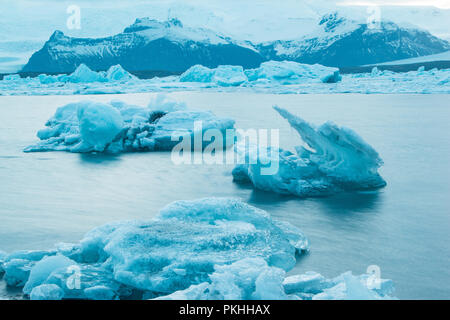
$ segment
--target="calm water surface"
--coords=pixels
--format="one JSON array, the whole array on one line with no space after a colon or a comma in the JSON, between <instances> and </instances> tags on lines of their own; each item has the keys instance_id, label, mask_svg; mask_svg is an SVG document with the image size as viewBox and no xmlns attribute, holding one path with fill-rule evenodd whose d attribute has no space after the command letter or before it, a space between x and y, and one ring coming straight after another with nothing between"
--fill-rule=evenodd
<instances>
[{"instance_id":1,"label":"calm water surface","mask_svg":"<svg viewBox=\"0 0 450 320\"><path fill-rule=\"evenodd\" d=\"M57 242L77 242L90 229L113 220L134 219L149 219L167 204L175 200L219 196L240 197L251 204L266 210L279 220L289 221L303 230L311 241L311 253L300 259L293 272L316 271L330 278L351 269L356 274L365 272L369 265L378 265L381 269L381 277L395 280L398 298L450 298L450 199L450 145L449 141L450 99L447 95L282 95L178 92L170 95L196 109L213 110L217 115L235 118L237 128L280 128L281 147L289 148L300 143L298 135L270 106L277 104L315 124L330 120L354 129L379 152L386 165L379 171L388 183L387 187L377 192L345 194L321 199L300 199L261 192L234 184L230 173L232 168L225 166L177 166L172 164L169 153L135 153L112 156L57 152L24 154L21 149L36 141L35 133L55 111L58 106L86 99L105 101L120 99L133 104L146 105L154 94L79 96L0 97L0 250L39 249L51 248Z\"/></svg>"}]
</instances>

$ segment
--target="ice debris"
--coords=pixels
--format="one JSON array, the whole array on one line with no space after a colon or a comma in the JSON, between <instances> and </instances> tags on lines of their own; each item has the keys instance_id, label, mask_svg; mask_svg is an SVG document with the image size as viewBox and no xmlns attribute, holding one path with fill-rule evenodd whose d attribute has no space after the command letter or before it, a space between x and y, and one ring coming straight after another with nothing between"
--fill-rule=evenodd
<instances>
[{"instance_id":1,"label":"ice debris","mask_svg":"<svg viewBox=\"0 0 450 320\"><path fill-rule=\"evenodd\" d=\"M201 65L195 65L183 73L180 77L180 82L193 82L214 83L220 86L238 86L248 81L246 74L245 76L243 66L221 65L214 69L207 68Z\"/></svg>"},{"instance_id":2,"label":"ice debris","mask_svg":"<svg viewBox=\"0 0 450 320\"><path fill-rule=\"evenodd\" d=\"M298 117L281 108L275 106L274 108L299 134L308 147L298 146L295 153L285 150L270 147L266 150L250 149L240 150L249 160L244 164L239 164L232 170L233 177L236 182L251 182L255 188L282 194L290 194L301 197L327 195L349 190L370 190L383 187L387 184L376 170L384 164L377 152L352 130L344 127L340 127L330 121L317 128ZM270 167L279 169L271 174L265 174L264 170Z\"/></svg>"},{"instance_id":3,"label":"ice debris","mask_svg":"<svg viewBox=\"0 0 450 320\"><path fill-rule=\"evenodd\" d=\"M37 299L77 298L82 299L111 299L131 297L154 297L163 296L207 282L217 283L217 290L223 290L223 298L234 297L234 285L244 288L241 294L242 299L250 295L252 283L256 282L256 291L252 293L252 298L267 298L266 287L277 286L279 290L271 293L273 298L283 298L281 283L285 273L294 267L297 256L308 250L308 240L296 227L273 220L266 212L232 198L207 198L193 201L177 201L162 209L155 219L148 221L121 221L107 224L90 231L79 244L59 244L55 250L45 251L23 251L4 256L5 278L9 285L23 287L24 294ZM235 279L235 284L222 281L223 276Z\"/></svg>"},{"instance_id":4,"label":"ice debris","mask_svg":"<svg viewBox=\"0 0 450 320\"><path fill-rule=\"evenodd\" d=\"M158 95L146 108L126 104L120 101L113 101L109 103L104 103L85 101L69 104L58 108L54 116L47 121L46 128L38 131L37 135L41 142L24 148L24 152L53 151L90 152L109 152L113 153L131 151L169 151L179 142L172 137L192 138L195 133L194 121L202 121L202 132L209 129L217 129L224 133L228 129L233 129L235 121L225 118L219 118L209 111L200 111L188 110L186 105L169 99L162 95Z\"/></svg>"},{"instance_id":5,"label":"ice debris","mask_svg":"<svg viewBox=\"0 0 450 320\"><path fill-rule=\"evenodd\" d=\"M102 71L97 72L92 70L84 64L80 64L77 68L72 74L68 75L64 74L51 76L53 75L40 74L38 78L41 84L47 84L59 82L82 83L108 82L112 82L116 81L125 82L136 79L136 77L132 75L125 70L119 65L115 65L110 67L106 72Z\"/></svg>"},{"instance_id":6,"label":"ice debris","mask_svg":"<svg viewBox=\"0 0 450 320\"><path fill-rule=\"evenodd\" d=\"M284 84L292 84L309 82L313 81L325 83L334 83L340 81L341 77L338 68L328 67L317 64L312 65L299 63L291 61L269 61L261 64L259 68L246 70L246 74L248 77L249 81L254 81L267 80Z\"/></svg>"},{"instance_id":7,"label":"ice debris","mask_svg":"<svg viewBox=\"0 0 450 320\"><path fill-rule=\"evenodd\" d=\"M393 299L394 286L391 280L379 279L367 274L355 277L350 271L332 279L328 279L315 272L308 272L300 275L286 276L286 272L279 268L270 266L262 258L246 258L229 265L218 265L210 276L210 281L191 286L187 289L178 291L166 296L158 297L159 300L372 300Z\"/></svg>"}]
</instances>

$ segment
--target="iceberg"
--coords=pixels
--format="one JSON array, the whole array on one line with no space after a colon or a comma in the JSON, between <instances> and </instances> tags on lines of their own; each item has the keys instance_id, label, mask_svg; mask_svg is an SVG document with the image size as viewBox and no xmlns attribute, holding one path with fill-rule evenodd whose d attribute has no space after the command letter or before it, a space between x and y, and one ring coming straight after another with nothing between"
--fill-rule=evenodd
<instances>
[{"instance_id":1,"label":"iceberg","mask_svg":"<svg viewBox=\"0 0 450 320\"><path fill-rule=\"evenodd\" d=\"M296 147L296 154L286 150L270 148L266 150L247 148L243 150L237 145L238 151L250 160L236 166L232 173L235 182L251 182L255 188L282 194L289 194L301 197L328 195L344 191L359 190L371 190L383 187L387 184L378 173L378 168L383 165L383 161L375 150L368 144L353 130L328 122L317 128L298 117L281 108L275 106L274 108L299 134L308 147L300 146ZM276 167L278 171L265 175L264 170L268 167Z\"/></svg>"},{"instance_id":2,"label":"iceberg","mask_svg":"<svg viewBox=\"0 0 450 320\"><path fill-rule=\"evenodd\" d=\"M213 74L214 76L214 70L208 68L201 65L194 65L187 70L180 76L179 81L182 82L198 82L207 83L212 82Z\"/></svg>"},{"instance_id":3,"label":"iceberg","mask_svg":"<svg viewBox=\"0 0 450 320\"><path fill-rule=\"evenodd\" d=\"M246 75L242 66L225 65L221 65L214 69L207 68L201 65L195 65L190 68L181 75L179 79L180 82L191 82L214 83L220 86L228 87L231 86L239 86L244 83L248 80Z\"/></svg>"},{"instance_id":4,"label":"iceberg","mask_svg":"<svg viewBox=\"0 0 450 320\"><path fill-rule=\"evenodd\" d=\"M292 84L315 81L325 83L335 83L341 80L342 78L339 73L339 68L327 67L317 64L312 65L299 63L291 61L268 61L261 64L259 68L246 70L245 72L250 82L251 81L257 81L266 80L283 84Z\"/></svg>"},{"instance_id":5,"label":"iceberg","mask_svg":"<svg viewBox=\"0 0 450 320\"><path fill-rule=\"evenodd\" d=\"M264 211L232 198L208 198L192 201L177 201L163 208L157 217L149 221L122 221L106 224L91 231L77 244L58 244L54 250L34 252L23 251L5 256L5 280L12 278L21 280L7 283L22 288L24 294L37 299L67 298L90 299L106 299L125 298L139 292L142 297L154 298L168 295L211 281L227 291L228 278L233 278L244 290L239 294L243 298L249 296L253 280L257 285L252 297L263 298L270 294L275 298L284 292L281 285L286 271L294 267L297 256L308 250L308 240L298 229L291 225L274 220ZM234 287L229 286L230 293L222 297L234 297ZM265 291L276 286L278 291L270 293ZM16 267L8 268L15 263Z\"/></svg>"},{"instance_id":6,"label":"iceberg","mask_svg":"<svg viewBox=\"0 0 450 320\"><path fill-rule=\"evenodd\" d=\"M315 272L308 272L299 275L287 276L285 271L279 268L268 265L266 261L260 258L246 258L229 265L218 265L210 276L210 281L191 286L184 290L177 291L169 295L155 298L159 300L380 300L393 299L394 287L391 280L379 279L367 274L355 276L350 272L344 273L333 279L328 279Z\"/></svg>"},{"instance_id":7,"label":"iceberg","mask_svg":"<svg viewBox=\"0 0 450 320\"><path fill-rule=\"evenodd\" d=\"M6 75L3 77L3 81L20 81L21 79L20 75L18 74L8 74L10 75Z\"/></svg>"},{"instance_id":8,"label":"iceberg","mask_svg":"<svg viewBox=\"0 0 450 320\"><path fill-rule=\"evenodd\" d=\"M179 141L173 138L193 139L194 134L200 134L193 125L197 120L202 122L202 132L209 129L217 129L224 133L229 129L234 129L234 120L226 118L218 118L212 112L188 110L185 104L168 99L162 95L158 95L146 108L127 104L120 101L113 101L109 103L103 103L84 101L69 104L58 108L53 117L48 120L44 129L38 131L37 135L41 142L24 148L25 152L53 151L88 152L107 152L112 153L138 151L170 151Z\"/></svg>"}]
</instances>

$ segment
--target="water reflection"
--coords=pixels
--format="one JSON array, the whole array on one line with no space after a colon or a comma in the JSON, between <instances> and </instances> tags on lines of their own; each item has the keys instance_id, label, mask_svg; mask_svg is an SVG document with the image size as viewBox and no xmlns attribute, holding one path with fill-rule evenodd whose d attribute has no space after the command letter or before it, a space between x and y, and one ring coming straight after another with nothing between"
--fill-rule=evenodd
<instances>
[{"instance_id":1,"label":"water reflection","mask_svg":"<svg viewBox=\"0 0 450 320\"><path fill-rule=\"evenodd\" d=\"M121 158L119 154L114 154L94 153L83 153L79 154L80 161L90 164L106 164L114 162L117 162L121 160Z\"/></svg>"}]
</instances>

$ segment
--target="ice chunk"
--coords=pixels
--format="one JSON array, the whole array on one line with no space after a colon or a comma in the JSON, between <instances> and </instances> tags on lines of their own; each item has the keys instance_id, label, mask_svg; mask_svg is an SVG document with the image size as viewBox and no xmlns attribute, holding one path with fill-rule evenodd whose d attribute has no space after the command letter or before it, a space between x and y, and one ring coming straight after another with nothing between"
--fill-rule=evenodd
<instances>
[{"instance_id":1,"label":"ice chunk","mask_svg":"<svg viewBox=\"0 0 450 320\"><path fill-rule=\"evenodd\" d=\"M180 76L180 82L195 82L210 83L214 83L220 86L238 86L247 81L248 80L242 66L221 65L214 69L210 69L206 67L199 65L195 65L189 69Z\"/></svg>"},{"instance_id":2,"label":"ice chunk","mask_svg":"<svg viewBox=\"0 0 450 320\"><path fill-rule=\"evenodd\" d=\"M205 83L212 82L212 78L214 74L214 70L208 68L201 65L195 65L191 67L180 76L180 81L183 82L201 82Z\"/></svg>"},{"instance_id":3,"label":"ice chunk","mask_svg":"<svg viewBox=\"0 0 450 320\"><path fill-rule=\"evenodd\" d=\"M185 290L191 286L212 280L223 286L227 286L227 278L235 277L237 282L242 282L240 291L243 298L251 293L246 285L250 276L257 289L252 291L255 298L271 297L282 293L282 283L284 272L291 269L296 263L296 254L301 254L307 246L306 238L297 228L275 222L266 212L246 204L237 199L221 198L208 198L194 201L177 201L164 208L156 219L148 221L130 221L116 222L99 227L88 233L80 243L72 246L67 244L59 246L59 255L42 259L33 266L28 266L29 260L20 261L19 266L27 266L20 278L22 286L26 282L24 293L31 292L38 286L46 284L54 284L64 290L64 298L90 298L94 299L130 296L132 289L150 293L154 296L167 295L180 290ZM74 262L80 268L79 289L68 288L67 282L71 274L66 271ZM250 260L231 265L245 258L259 258L258 267ZM250 268L236 278L233 274L245 266ZM228 269L219 266L232 265ZM11 276L7 267L6 276ZM236 293L229 292L229 298Z\"/></svg>"},{"instance_id":4,"label":"ice chunk","mask_svg":"<svg viewBox=\"0 0 450 320\"><path fill-rule=\"evenodd\" d=\"M263 79L279 82L283 84L291 84L311 81L317 81L325 83L334 83L340 81L341 79L338 68L327 67L317 64L312 65L299 63L291 61L269 61L261 64L259 68L247 70L246 71L249 81L257 81Z\"/></svg>"},{"instance_id":5,"label":"ice chunk","mask_svg":"<svg viewBox=\"0 0 450 320\"><path fill-rule=\"evenodd\" d=\"M370 300L393 299L387 293L379 290L378 291L371 287L370 283L364 281L361 277L353 276L351 272L347 272L332 280L335 284L329 288L325 289L321 292L317 294L312 297L313 300Z\"/></svg>"},{"instance_id":6,"label":"ice chunk","mask_svg":"<svg viewBox=\"0 0 450 320\"><path fill-rule=\"evenodd\" d=\"M53 284L43 284L45 285L40 285L33 288L30 295L30 299L33 300L60 300L62 299L64 295L64 291L58 286Z\"/></svg>"},{"instance_id":7,"label":"ice chunk","mask_svg":"<svg viewBox=\"0 0 450 320\"><path fill-rule=\"evenodd\" d=\"M62 269L65 271L71 266L77 263L68 258L64 256L60 255L50 256L44 258L35 264L32 268L30 274L26 283L22 291L26 294L30 294L33 289L34 288L44 283L48 278L54 270Z\"/></svg>"},{"instance_id":8,"label":"ice chunk","mask_svg":"<svg viewBox=\"0 0 450 320\"><path fill-rule=\"evenodd\" d=\"M135 77L125 70L123 68L121 65L114 65L109 68L106 74L106 79L109 81L121 81L125 82L136 79Z\"/></svg>"},{"instance_id":9,"label":"ice chunk","mask_svg":"<svg viewBox=\"0 0 450 320\"><path fill-rule=\"evenodd\" d=\"M210 277L210 282L207 282L192 286L184 290L181 290L169 295L157 298L163 300L263 300L272 300L289 299L285 293L282 284L285 275L285 271L276 267L270 267L264 259L258 258L246 258L228 265L217 265L214 272Z\"/></svg>"},{"instance_id":10,"label":"ice chunk","mask_svg":"<svg viewBox=\"0 0 450 320\"><path fill-rule=\"evenodd\" d=\"M369 190L383 187L387 184L378 173L377 170L383 163L377 152L352 130L344 127L339 127L330 121L316 128L300 118L279 107L274 107L300 135L310 148L296 147L296 154L282 150L275 150L270 147L268 151L258 150L255 161L249 161L245 164L238 165L233 171L233 177L236 182L250 181L256 188L283 194L291 194L302 197L323 195L335 193L347 190ZM266 174L261 170L265 167L278 167L277 172ZM242 151L250 154L250 149ZM273 165L274 161L278 165Z\"/></svg>"},{"instance_id":11,"label":"ice chunk","mask_svg":"<svg viewBox=\"0 0 450 320\"><path fill-rule=\"evenodd\" d=\"M178 111L185 111L188 109L186 104L172 99L170 99L164 94L158 94L156 97L151 99L148 105L148 109L149 109L153 112L162 112L166 113Z\"/></svg>"},{"instance_id":12,"label":"ice chunk","mask_svg":"<svg viewBox=\"0 0 450 320\"><path fill-rule=\"evenodd\" d=\"M84 64L80 64L74 72L67 77L68 82L79 83L100 82L105 82L109 80L103 75L105 74L93 71L88 67Z\"/></svg>"},{"instance_id":13,"label":"ice chunk","mask_svg":"<svg viewBox=\"0 0 450 320\"><path fill-rule=\"evenodd\" d=\"M77 109L77 116L81 138L81 142L72 148L72 151L79 152L84 152L97 151L102 152L108 144L110 144L121 131L123 127L123 119L119 111L110 105L106 104L86 101L87 102L81 102Z\"/></svg>"},{"instance_id":14,"label":"ice chunk","mask_svg":"<svg viewBox=\"0 0 450 320\"><path fill-rule=\"evenodd\" d=\"M175 144L180 143L175 138L172 142L172 137L177 138L182 137L191 139L196 134L208 129L217 129L224 132L228 129L234 129L234 120L216 117L213 113L206 111L197 111L187 110L186 104L168 99L164 95L159 95L152 100L147 108L131 105L115 100L108 104L86 101L71 104L58 108L54 116L46 122L46 128L38 131L37 136L42 141L23 150L27 152L48 151L92 152L109 152L113 153L129 151L151 151L155 150L170 151ZM202 128L195 132L194 121L202 122Z\"/></svg>"},{"instance_id":15,"label":"ice chunk","mask_svg":"<svg viewBox=\"0 0 450 320\"><path fill-rule=\"evenodd\" d=\"M246 258L229 265L215 266L215 272L211 274L210 281L191 286L184 290L177 291L172 294L156 298L162 300L261 300L284 300L288 299L319 300L325 299L334 300L355 300L368 299L372 300L385 299L393 299L390 295L394 291L374 287L366 280L369 275L353 276L350 271L332 279L327 279L314 271L303 274L286 277L284 270L269 266L266 261L260 258ZM388 280L380 279L381 282L392 283Z\"/></svg>"},{"instance_id":16,"label":"ice chunk","mask_svg":"<svg viewBox=\"0 0 450 320\"><path fill-rule=\"evenodd\" d=\"M390 280L378 279L372 275L353 276L349 271L333 279L327 279L315 272L286 277L286 272L294 266L297 254L301 254L308 246L306 239L298 229L287 223L274 220L264 211L248 205L236 199L222 198L208 198L194 201L177 201L162 209L157 217L149 221L120 221L104 225L89 232L79 244L58 244L56 256L54 251L22 251L6 255L5 280L19 286L25 285L24 293L30 292L30 299L85 299L106 300L124 298L193 299L390 299L393 292L393 286ZM76 273L68 272L71 267Z\"/></svg>"},{"instance_id":17,"label":"ice chunk","mask_svg":"<svg viewBox=\"0 0 450 320\"><path fill-rule=\"evenodd\" d=\"M9 259L7 262L3 263L2 268L5 273L3 279L9 286L18 287L24 286L28 278L31 269L34 263L28 260L22 259Z\"/></svg>"},{"instance_id":18,"label":"ice chunk","mask_svg":"<svg viewBox=\"0 0 450 320\"><path fill-rule=\"evenodd\" d=\"M297 292L306 293L312 293L317 294L331 286L330 282L324 277L318 273L310 271L300 275L296 275L290 276L285 278L283 282L284 289L287 294L292 294Z\"/></svg>"},{"instance_id":19,"label":"ice chunk","mask_svg":"<svg viewBox=\"0 0 450 320\"><path fill-rule=\"evenodd\" d=\"M247 77L244 72L243 67L241 66L221 65L214 70L213 81L220 86L238 86L247 81Z\"/></svg>"},{"instance_id":20,"label":"ice chunk","mask_svg":"<svg viewBox=\"0 0 450 320\"><path fill-rule=\"evenodd\" d=\"M17 81L21 80L21 78L19 74L12 74L8 75L5 75L3 78L4 81Z\"/></svg>"}]
</instances>

